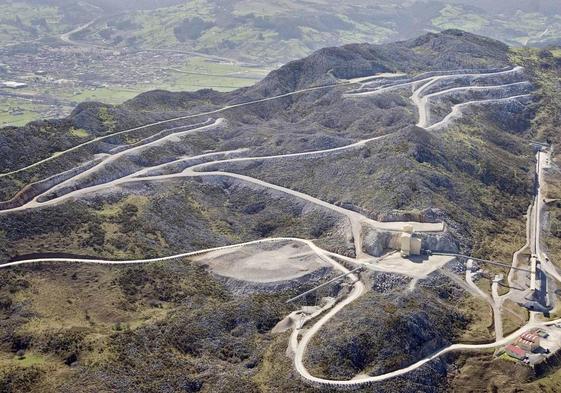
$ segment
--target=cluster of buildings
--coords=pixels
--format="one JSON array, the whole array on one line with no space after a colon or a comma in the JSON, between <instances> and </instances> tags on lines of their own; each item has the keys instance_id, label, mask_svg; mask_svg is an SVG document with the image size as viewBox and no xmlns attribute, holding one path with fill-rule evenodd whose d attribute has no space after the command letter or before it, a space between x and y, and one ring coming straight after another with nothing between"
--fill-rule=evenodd
<instances>
[{"instance_id":1,"label":"cluster of buildings","mask_svg":"<svg viewBox=\"0 0 561 393\"><path fill-rule=\"evenodd\" d=\"M171 65L181 67L191 55L171 53L165 56L148 52L141 52L124 55L112 51L87 49L69 46L31 45L22 44L21 46L12 46L0 49L0 106L4 109L0 111L14 116L21 115L31 110L37 118L54 118L67 116L81 99L81 94L109 86L123 88L133 87L146 80L156 83L161 82L166 76L162 69ZM30 102L37 104L30 109ZM18 120L13 116L13 121Z\"/></svg>"},{"instance_id":2,"label":"cluster of buildings","mask_svg":"<svg viewBox=\"0 0 561 393\"><path fill-rule=\"evenodd\" d=\"M102 84L114 85L122 87L138 85L139 81L149 81L155 83L164 79L165 73L161 70L171 67L182 67L191 55L183 53L168 53L164 55L155 53L138 51L129 53L116 52L112 50L62 46L45 46L22 48L0 48L0 57L4 63L0 63L0 74L4 79L9 78L23 82L27 80L32 81L36 88L47 87L52 87L53 81L70 80L74 82L75 87L98 87Z\"/></svg>"},{"instance_id":3,"label":"cluster of buildings","mask_svg":"<svg viewBox=\"0 0 561 393\"><path fill-rule=\"evenodd\" d=\"M536 353L542 350L541 343L541 338L548 338L548 333L540 329L539 329L521 334L514 342L508 345L504 348L504 352L511 357L518 360L522 361L526 361L529 355Z\"/></svg>"}]
</instances>

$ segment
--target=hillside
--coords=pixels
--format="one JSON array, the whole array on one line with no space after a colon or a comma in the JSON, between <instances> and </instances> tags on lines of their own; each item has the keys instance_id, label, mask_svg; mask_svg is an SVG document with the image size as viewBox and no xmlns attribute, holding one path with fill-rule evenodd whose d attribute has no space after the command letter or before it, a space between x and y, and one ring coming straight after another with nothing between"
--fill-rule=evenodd
<instances>
[{"instance_id":1,"label":"hillside","mask_svg":"<svg viewBox=\"0 0 561 393\"><path fill-rule=\"evenodd\" d=\"M0 277L0 392L180 391L199 392L333 391L324 384L311 384L304 371L327 380L382 376L411 366L455 342L478 344L501 339L503 323L491 296L491 280L484 276L474 284L460 259L438 255L404 258L393 250L403 225L412 224L426 251L458 252L512 264L512 255L526 243L525 216L534 197L534 146L529 142L550 140L556 150L559 103L557 98L561 61L556 52L514 49L492 39L454 29L387 44L356 44L324 48L273 71L257 84L225 93L207 89L191 92L149 91L118 105L89 102L78 105L67 118L0 129L0 263L14 262ZM461 391L466 375L489 375L488 385L499 391L508 369L488 351L469 359L454 353L374 384L376 392L426 392ZM357 266L364 270L288 304L286 300ZM543 379L521 376L512 383L528 392ZM504 270L484 267L487 276ZM362 384L357 391L372 391L372 386Z\"/></svg>"},{"instance_id":2,"label":"hillside","mask_svg":"<svg viewBox=\"0 0 561 393\"><path fill-rule=\"evenodd\" d=\"M412 38L428 32L436 33L450 29L459 29L497 39L510 45L546 48L559 44L561 37L560 10L556 0L515 2L508 0L475 2L464 0L407 0L389 3L381 0L340 1L326 0L299 1L287 0L277 4L266 4L252 0L223 1L219 0L191 1L164 0L120 1L96 0L80 2L65 0L9 0L0 4L0 80L21 82L28 85L16 91L0 86L0 128L7 125L22 126L33 120L65 117L80 103L90 101L119 104L147 90L195 91L205 87L225 92L251 86L281 64L305 57L322 48L359 43L383 44Z\"/></svg>"},{"instance_id":3,"label":"hillside","mask_svg":"<svg viewBox=\"0 0 561 393\"><path fill-rule=\"evenodd\" d=\"M338 2L326 1L302 2L288 1L276 6L270 6L245 0L225 3L217 1L204 3L190 2L149 10L142 10L142 3L133 5L139 10L131 13L119 14L90 28L82 35L84 39L123 47L146 48L184 48L260 64L291 60L308 54L313 51L326 46L341 45L353 42L369 42L384 43L413 37L427 31L439 32L453 27L499 39L510 44L529 44L545 46L559 40L559 22L555 16L561 12L556 1L542 2L537 6L532 2L470 2L459 0L450 2L428 1L407 1L392 3L380 1ZM126 4L120 9L127 9Z\"/></svg>"}]
</instances>

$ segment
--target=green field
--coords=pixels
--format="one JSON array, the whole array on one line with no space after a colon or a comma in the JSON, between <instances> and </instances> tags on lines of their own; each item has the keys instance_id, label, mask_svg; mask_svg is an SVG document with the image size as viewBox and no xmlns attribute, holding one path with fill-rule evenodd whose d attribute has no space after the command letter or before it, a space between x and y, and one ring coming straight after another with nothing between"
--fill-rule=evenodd
<instances>
[{"instance_id":1,"label":"green field","mask_svg":"<svg viewBox=\"0 0 561 393\"><path fill-rule=\"evenodd\" d=\"M159 89L174 91L194 91L206 88L211 88L215 90L225 92L252 85L261 79L268 73L269 69L263 68L245 67L232 63L217 62L200 57L192 57L181 66L168 68L163 71L160 80L128 86L111 86L85 89L56 86L43 87L31 85L16 92L24 94L45 94L57 97L68 103L67 112L71 111L76 104L88 101L95 101L110 104L119 104L147 91ZM14 98L0 97L0 127L7 126L22 126L31 121L48 117L51 109L49 105L33 103L27 100Z\"/></svg>"},{"instance_id":2,"label":"green field","mask_svg":"<svg viewBox=\"0 0 561 393\"><path fill-rule=\"evenodd\" d=\"M48 106L39 104L35 104L28 101L0 97L0 127L11 125L16 126L22 126L28 123L28 122L42 118L42 114L49 110Z\"/></svg>"},{"instance_id":3,"label":"green field","mask_svg":"<svg viewBox=\"0 0 561 393\"><path fill-rule=\"evenodd\" d=\"M468 31L478 31L490 23L486 18L478 14L466 12L461 6L447 5L440 12L440 16L432 20L432 24L436 27L443 30L453 28L457 28Z\"/></svg>"}]
</instances>

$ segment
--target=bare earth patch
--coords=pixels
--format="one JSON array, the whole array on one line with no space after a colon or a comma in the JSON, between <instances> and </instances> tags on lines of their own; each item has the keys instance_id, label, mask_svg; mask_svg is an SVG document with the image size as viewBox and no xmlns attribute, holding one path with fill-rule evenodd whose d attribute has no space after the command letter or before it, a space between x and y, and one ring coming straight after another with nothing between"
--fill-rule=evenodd
<instances>
[{"instance_id":1,"label":"bare earth patch","mask_svg":"<svg viewBox=\"0 0 561 393\"><path fill-rule=\"evenodd\" d=\"M243 281L257 282L261 283L285 281L300 278L330 265L324 261L306 245L288 240L279 242L269 242L245 246L241 248L215 251L194 259L195 263L207 266L211 272L217 275Z\"/></svg>"}]
</instances>

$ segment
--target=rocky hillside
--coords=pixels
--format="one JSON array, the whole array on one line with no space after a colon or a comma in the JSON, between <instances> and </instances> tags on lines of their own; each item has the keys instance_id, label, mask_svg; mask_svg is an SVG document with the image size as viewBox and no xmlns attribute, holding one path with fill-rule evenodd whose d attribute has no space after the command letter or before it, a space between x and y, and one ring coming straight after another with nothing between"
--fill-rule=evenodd
<instances>
[{"instance_id":1,"label":"rocky hillside","mask_svg":"<svg viewBox=\"0 0 561 393\"><path fill-rule=\"evenodd\" d=\"M418 38L400 42L381 45L363 44L353 44L337 47L321 49L304 59L291 62L272 73L250 90L262 90L265 95L272 93L276 94L325 83L331 83L338 79L347 79L371 75L382 72L401 72L412 73L430 70L451 70L465 68L471 69L501 67L508 65L508 47L500 42L458 30L447 30L438 34L427 34Z\"/></svg>"},{"instance_id":2,"label":"rocky hillside","mask_svg":"<svg viewBox=\"0 0 561 393\"><path fill-rule=\"evenodd\" d=\"M307 58L286 64L254 86L223 94L207 89L192 93L148 92L118 106L83 103L68 118L31 123L25 127L0 129L0 173L15 172L0 179L0 261L59 254L115 259L148 258L272 237L308 238L321 248L349 257L362 253L381 254L389 234L371 223L411 220L427 225L444 221L445 231L429 239L434 248L468 251L477 256L507 260L525 241L524 215L532 196L533 140L559 141L552 129L559 121L558 82L561 60L551 51L520 53L497 41L455 30L385 45L358 44L319 50ZM298 306L319 304L322 296L344 293L343 286L288 307L284 301L297 290L248 295L234 291L204 269L183 258L168 265L157 263L135 268L42 265L17 268L0 278L0 391L75 391L79 380L85 391L169 391L208 392L317 391L298 380L286 353L287 333L272 333L273 326ZM410 283L397 275L372 274L365 296L334 320L320 340L312 341L306 363L317 375L349 377L357 373L375 374L400 368L455 340L474 340L491 335L489 316L453 279L458 269ZM446 364L457 359L446 359L375 387L381 392L440 392L451 382ZM348 79L389 72L397 75L351 84ZM427 106L414 94L427 82ZM380 356L381 340L395 345ZM358 230L349 217L362 216ZM340 332L356 333L349 342ZM406 353L395 350L403 343ZM47 301L52 291L57 301ZM416 285L419 293L409 292Z\"/></svg>"},{"instance_id":3,"label":"rocky hillside","mask_svg":"<svg viewBox=\"0 0 561 393\"><path fill-rule=\"evenodd\" d=\"M228 125L218 132L197 134L181 147L151 149L132 161L128 157L117 167L106 167L91 184L129 174L142 167L165 162L184 154L199 154L208 150L220 151L251 147L251 156L330 148L377 136L388 136L383 141L365 150L357 163L345 158L345 154L321 158L318 171L300 186L290 177L297 160L268 162L265 177L256 166L250 174L271 181L308 192L321 199L332 201L375 218L392 215L394 211L419 211L436 206L442 210L458 241L465 247L473 247L499 217L518 218L523 214L528 199L530 152L525 142L533 109L496 106L461 127L452 127L446 140L441 140L441 134L411 128L416 121L416 113L405 91L394 91L360 100L343 98L344 86L302 93L213 114L212 111L227 105L247 102L351 78L368 76L381 72L400 72L413 76L422 72L469 69L501 70L511 65L508 47L496 41L456 30L449 30L439 34L427 34L415 39L384 45L358 44L320 50L308 57L285 65L254 86L227 93L204 90L194 93L147 92L119 106L109 106L92 103L81 104L68 119L33 123L21 128L7 128L0 132L0 167L3 172L14 171L39 160L48 159L45 163L0 179L2 198L12 205L31 199L35 191L67 179L74 171L43 184L43 180L81 164L87 167L97 154L118 151L174 127L200 124L212 117L224 117ZM344 194L332 183L325 181L332 166L342 173L365 166L379 169L361 169L359 178L346 177ZM124 133L120 131L170 118L211 111L211 114L145 127ZM473 138L478 134L474 155L462 156L467 138ZM99 137L105 138L99 142L87 144L57 158L59 152ZM396 167L396 162L407 162L407 173ZM512 176L509 168L522 168L522 175ZM516 130L512 128L513 111L517 111ZM7 235L12 238L18 229L14 226ZM25 185L37 182L38 186L25 190ZM476 170L474 166L483 161L486 167ZM443 197L439 190L448 187L448 195ZM500 203L486 203L490 195ZM324 183L322 187L311 190L316 182ZM482 254L488 252L483 245Z\"/></svg>"}]
</instances>

